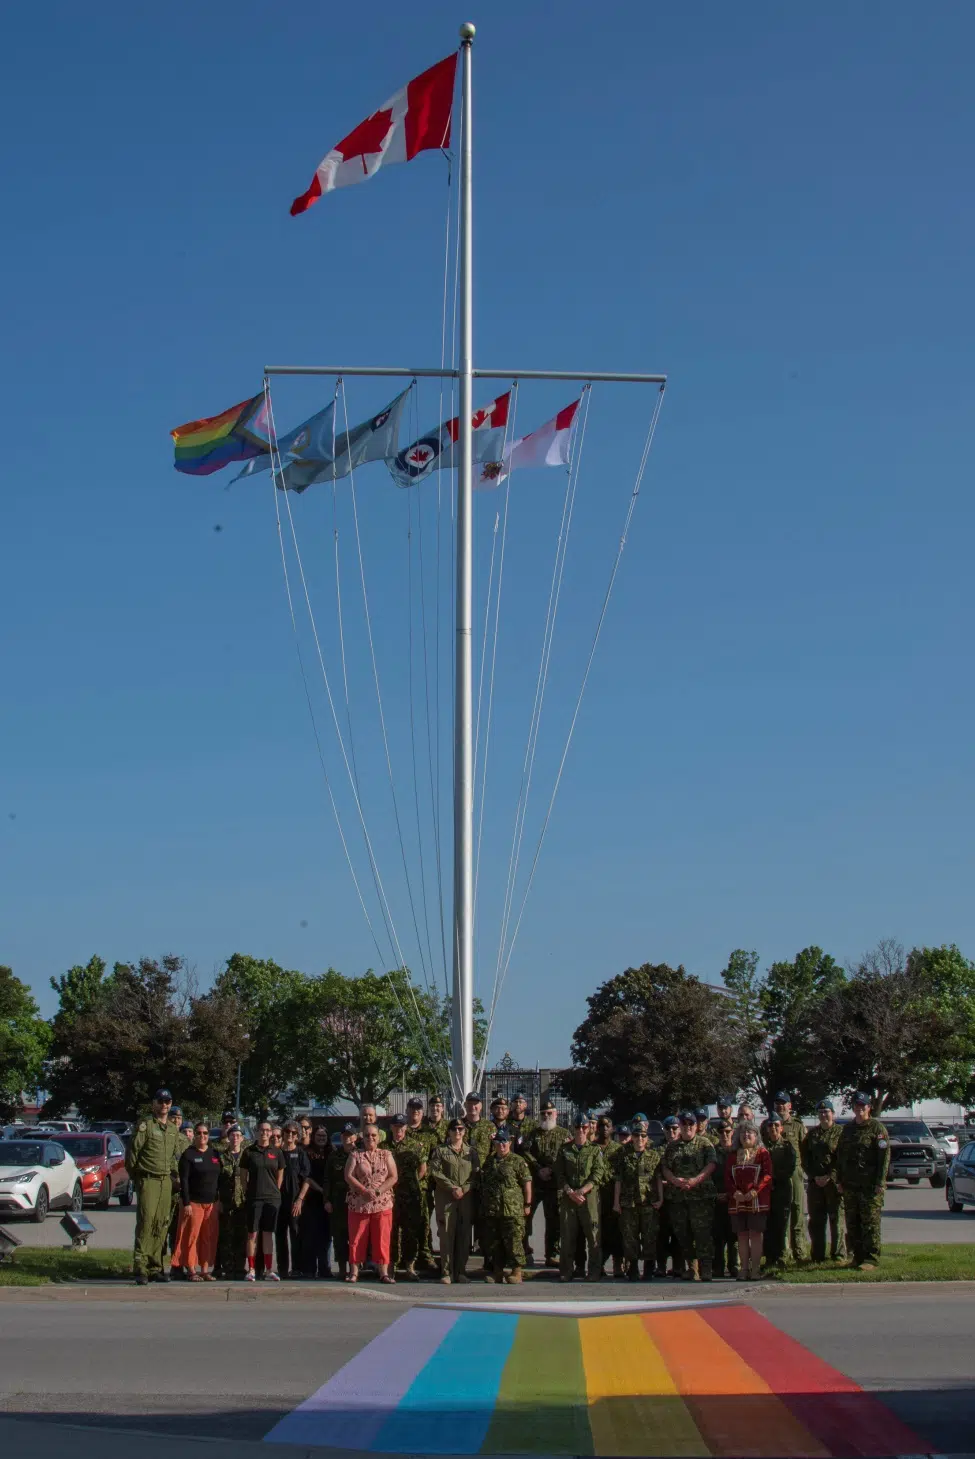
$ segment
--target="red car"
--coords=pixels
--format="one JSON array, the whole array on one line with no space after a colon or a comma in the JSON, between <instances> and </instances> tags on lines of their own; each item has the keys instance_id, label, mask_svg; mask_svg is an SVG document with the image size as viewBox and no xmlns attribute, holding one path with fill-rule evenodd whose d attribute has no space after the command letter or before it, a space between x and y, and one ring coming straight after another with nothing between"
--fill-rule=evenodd
<instances>
[{"instance_id":1,"label":"red car","mask_svg":"<svg viewBox=\"0 0 975 1459\"><path fill-rule=\"evenodd\" d=\"M118 1135L110 1132L95 1132L77 1133L71 1132L57 1135L56 1140L74 1160L81 1174L84 1203L94 1204L103 1209L107 1208L114 1195L122 1206L130 1206L133 1199L133 1187L124 1163L125 1155L124 1147Z\"/></svg>"}]
</instances>

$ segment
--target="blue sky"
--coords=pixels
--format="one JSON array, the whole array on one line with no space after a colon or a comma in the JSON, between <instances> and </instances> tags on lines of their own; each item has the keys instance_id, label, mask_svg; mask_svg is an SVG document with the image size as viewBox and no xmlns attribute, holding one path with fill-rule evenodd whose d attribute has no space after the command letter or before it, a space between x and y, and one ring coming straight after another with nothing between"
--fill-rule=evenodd
<instances>
[{"instance_id":1,"label":"blue sky","mask_svg":"<svg viewBox=\"0 0 975 1459\"><path fill-rule=\"evenodd\" d=\"M495 1028L495 1053L560 1064L591 989L632 962L667 960L713 979L734 946L756 947L767 962L815 942L845 960L886 936L974 948L971 615L973 318L970 67L975 21L970 6L627 8L522 4L476 9L476 353L479 364L668 371L670 382L648 474ZM0 954L52 1010L47 978L96 951L109 960L178 951L208 980L234 949L310 970L376 965L325 797L296 662L267 477L235 487L173 473L169 428L254 394L266 362L438 363L447 168L430 154L290 219L287 208L328 148L397 88L452 48L465 8L441 3L349 9L174 1L163 12L117 4L21 7L6 17L3 106L5 418L0 726ZM514 478L481 884L480 990L490 995L501 896L564 482L557 471ZM631 387L593 393L524 852L546 801L633 478L650 399ZM419 886L408 708L407 501L376 465L355 478L369 596L410 873ZM407 957L417 967L372 693L348 491L336 497L353 724L365 805ZM292 505L324 648L337 675L331 493L309 493ZM321 384L285 381L273 389L279 428L325 403ZM534 426L569 399L564 387L523 387L518 421ZM394 393L385 383L349 383L349 414L366 417ZM498 493L477 502L481 605ZM432 631L436 488L421 497ZM343 814L349 803L316 677L309 678ZM441 781L449 776L447 621L443 620ZM423 384L409 410L422 428L439 419L438 389ZM441 500L443 608L446 604L448 505ZM431 822L429 784L421 779L421 826Z\"/></svg>"}]
</instances>

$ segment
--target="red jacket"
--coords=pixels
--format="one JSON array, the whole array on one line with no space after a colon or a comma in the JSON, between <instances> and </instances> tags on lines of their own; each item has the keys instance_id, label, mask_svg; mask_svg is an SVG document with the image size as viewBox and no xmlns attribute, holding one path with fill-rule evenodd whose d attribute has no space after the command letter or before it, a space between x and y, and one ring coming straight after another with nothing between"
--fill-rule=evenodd
<instances>
[{"instance_id":1,"label":"red jacket","mask_svg":"<svg viewBox=\"0 0 975 1459\"><path fill-rule=\"evenodd\" d=\"M769 1152L763 1147L751 1151L739 1150L728 1160L725 1169L725 1185L728 1196L728 1208L730 1213L743 1212L755 1209L749 1198L756 1191L758 1196L758 1211L765 1212L769 1211L772 1180L772 1167ZM740 1156L747 1156L743 1163L738 1163ZM742 1197L739 1205L738 1197Z\"/></svg>"}]
</instances>

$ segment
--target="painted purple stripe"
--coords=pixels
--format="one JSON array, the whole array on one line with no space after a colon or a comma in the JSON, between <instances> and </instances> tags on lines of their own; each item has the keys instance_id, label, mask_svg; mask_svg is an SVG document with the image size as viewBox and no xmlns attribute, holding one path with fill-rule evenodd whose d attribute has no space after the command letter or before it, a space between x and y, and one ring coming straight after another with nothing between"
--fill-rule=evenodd
<instances>
[{"instance_id":1,"label":"painted purple stripe","mask_svg":"<svg viewBox=\"0 0 975 1459\"><path fill-rule=\"evenodd\" d=\"M414 1308L405 1313L265 1436L265 1442L315 1445L362 1450L370 1450L388 1416L395 1410L424 1366L431 1359L461 1314L433 1308Z\"/></svg>"}]
</instances>

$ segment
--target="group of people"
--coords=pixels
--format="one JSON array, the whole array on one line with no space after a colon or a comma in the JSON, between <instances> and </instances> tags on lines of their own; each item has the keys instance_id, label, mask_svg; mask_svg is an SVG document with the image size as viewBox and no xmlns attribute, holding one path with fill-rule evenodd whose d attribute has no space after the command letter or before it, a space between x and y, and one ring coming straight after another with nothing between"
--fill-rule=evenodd
<instances>
[{"instance_id":1,"label":"group of people","mask_svg":"<svg viewBox=\"0 0 975 1459\"><path fill-rule=\"evenodd\" d=\"M444 1284L466 1283L472 1251L482 1254L484 1281L520 1283L525 1267L535 1265L532 1242L539 1207L544 1219L543 1260L565 1282L613 1275L635 1281L667 1276L706 1282L726 1274L746 1281L792 1257L804 1259L804 1176L808 1178L808 1224L813 1260L832 1258L841 1257L840 1207L845 1210L847 1242L854 1264L868 1270L879 1257L880 1221L889 1151L883 1126L871 1117L869 1097L857 1095L853 1123L840 1127L829 1100L820 1101L817 1127L807 1131L784 1092L760 1127L750 1106L719 1098L717 1122L704 1107L663 1120L663 1144L654 1146L645 1114L617 1127L608 1115L576 1114L569 1129L559 1123L555 1102L544 1097L538 1119L530 1118L526 1094L493 1097L487 1118L476 1090L466 1098L463 1115L448 1119L442 1098L415 1099L382 1130L373 1105L361 1106L359 1122L348 1121L333 1144L325 1127L310 1120L260 1121L251 1144L229 1110L214 1142L206 1121L181 1129L169 1090L159 1089L150 1115L137 1123L126 1160L138 1197L134 1260L135 1281L140 1285L181 1275L191 1281L326 1278L334 1274L353 1284L368 1265L385 1284L435 1274ZM435 1262L431 1229L439 1236Z\"/></svg>"}]
</instances>

